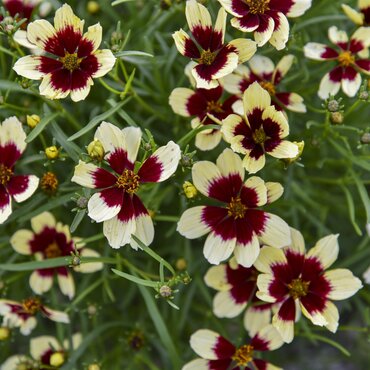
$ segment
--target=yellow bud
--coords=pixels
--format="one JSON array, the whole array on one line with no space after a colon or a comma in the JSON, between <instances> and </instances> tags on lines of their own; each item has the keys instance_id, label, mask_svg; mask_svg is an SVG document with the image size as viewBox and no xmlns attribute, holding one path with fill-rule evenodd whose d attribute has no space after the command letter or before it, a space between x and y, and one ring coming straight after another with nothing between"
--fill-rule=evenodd
<instances>
[{"instance_id":1,"label":"yellow bud","mask_svg":"<svg viewBox=\"0 0 370 370\"><path fill-rule=\"evenodd\" d=\"M98 2L96 1L88 1L87 6L87 11L91 14L95 14L99 12L100 10L100 6Z\"/></svg>"},{"instance_id":2,"label":"yellow bud","mask_svg":"<svg viewBox=\"0 0 370 370\"><path fill-rule=\"evenodd\" d=\"M58 367L62 365L65 361L65 356L63 352L56 352L52 354L50 358L50 365L56 367Z\"/></svg>"},{"instance_id":3,"label":"yellow bud","mask_svg":"<svg viewBox=\"0 0 370 370\"><path fill-rule=\"evenodd\" d=\"M181 258L177 259L177 260L175 265L177 270L181 271L186 269L187 267L187 262L185 258Z\"/></svg>"},{"instance_id":4,"label":"yellow bud","mask_svg":"<svg viewBox=\"0 0 370 370\"><path fill-rule=\"evenodd\" d=\"M344 116L342 112L338 111L339 112L331 112L330 115L330 119L331 123L335 125L340 124L342 124L344 119Z\"/></svg>"},{"instance_id":5,"label":"yellow bud","mask_svg":"<svg viewBox=\"0 0 370 370\"><path fill-rule=\"evenodd\" d=\"M105 153L102 143L97 139L94 139L87 147L87 151L90 157L95 160L102 161L104 157Z\"/></svg>"},{"instance_id":6,"label":"yellow bud","mask_svg":"<svg viewBox=\"0 0 370 370\"><path fill-rule=\"evenodd\" d=\"M3 341L9 338L10 334L10 329L6 327L0 327L0 341Z\"/></svg>"},{"instance_id":7,"label":"yellow bud","mask_svg":"<svg viewBox=\"0 0 370 370\"><path fill-rule=\"evenodd\" d=\"M295 157L291 158L286 158L282 160L288 165L293 163L297 161L301 156L303 152L304 148L304 141L298 142L294 142L296 141L292 142L297 145L298 149L298 153Z\"/></svg>"},{"instance_id":8,"label":"yellow bud","mask_svg":"<svg viewBox=\"0 0 370 370\"><path fill-rule=\"evenodd\" d=\"M100 370L100 366L98 364L94 363L92 365L91 363L88 367L88 370Z\"/></svg>"},{"instance_id":9,"label":"yellow bud","mask_svg":"<svg viewBox=\"0 0 370 370\"><path fill-rule=\"evenodd\" d=\"M198 192L196 188L191 182L187 181L185 181L183 185L183 190L185 194L185 196L189 199L190 199L194 198L197 194Z\"/></svg>"},{"instance_id":10,"label":"yellow bud","mask_svg":"<svg viewBox=\"0 0 370 370\"><path fill-rule=\"evenodd\" d=\"M38 115L34 114L32 115L27 115L26 117L27 125L32 129L37 126L41 119Z\"/></svg>"},{"instance_id":11,"label":"yellow bud","mask_svg":"<svg viewBox=\"0 0 370 370\"><path fill-rule=\"evenodd\" d=\"M59 151L57 147L55 146L51 146L45 149L45 154L48 159L52 160L58 158L59 154Z\"/></svg>"}]
</instances>

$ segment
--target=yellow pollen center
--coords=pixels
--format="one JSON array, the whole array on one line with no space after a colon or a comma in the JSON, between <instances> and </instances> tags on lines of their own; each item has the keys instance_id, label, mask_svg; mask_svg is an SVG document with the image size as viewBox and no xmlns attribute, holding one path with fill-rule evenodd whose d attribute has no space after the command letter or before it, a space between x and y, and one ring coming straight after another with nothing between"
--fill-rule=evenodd
<instances>
[{"instance_id":1,"label":"yellow pollen center","mask_svg":"<svg viewBox=\"0 0 370 370\"><path fill-rule=\"evenodd\" d=\"M271 96L275 95L276 91L275 86L273 83L265 81L261 81L260 83L259 81L260 86L267 91L270 95Z\"/></svg>"},{"instance_id":2,"label":"yellow pollen center","mask_svg":"<svg viewBox=\"0 0 370 370\"><path fill-rule=\"evenodd\" d=\"M0 184L2 185L6 185L10 180L13 174L13 171L9 168L2 164L0 164Z\"/></svg>"},{"instance_id":3,"label":"yellow pollen center","mask_svg":"<svg viewBox=\"0 0 370 370\"><path fill-rule=\"evenodd\" d=\"M207 101L207 111L209 112L222 113L223 111L221 104L221 103L213 101L209 101L208 103Z\"/></svg>"},{"instance_id":4,"label":"yellow pollen center","mask_svg":"<svg viewBox=\"0 0 370 370\"><path fill-rule=\"evenodd\" d=\"M118 178L116 182L116 186L123 189L128 193L132 194L136 192L138 190L139 186L139 176L137 175L132 171L127 169L125 169L121 175Z\"/></svg>"},{"instance_id":5,"label":"yellow pollen center","mask_svg":"<svg viewBox=\"0 0 370 370\"><path fill-rule=\"evenodd\" d=\"M249 6L249 12L252 14L263 14L267 11L269 10L269 6L270 0L245 0L247 5Z\"/></svg>"},{"instance_id":6,"label":"yellow pollen center","mask_svg":"<svg viewBox=\"0 0 370 370\"><path fill-rule=\"evenodd\" d=\"M28 314L33 315L35 315L41 308L41 300L37 298L29 298L22 301L22 303L23 311Z\"/></svg>"},{"instance_id":7,"label":"yellow pollen center","mask_svg":"<svg viewBox=\"0 0 370 370\"><path fill-rule=\"evenodd\" d=\"M307 295L310 283L309 281L302 281L302 278L292 279L291 283L287 284L287 286L289 290L289 295L294 299L300 298L305 296Z\"/></svg>"},{"instance_id":8,"label":"yellow pollen center","mask_svg":"<svg viewBox=\"0 0 370 370\"><path fill-rule=\"evenodd\" d=\"M64 68L72 72L73 71L79 68L82 58L78 58L77 53L69 54L71 53L65 52L65 56L60 58L60 60L62 63Z\"/></svg>"},{"instance_id":9,"label":"yellow pollen center","mask_svg":"<svg viewBox=\"0 0 370 370\"><path fill-rule=\"evenodd\" d=\"M210 65L214 62L216 55L212 52L208 50L203 50L201 53L201 58L200 56L199 63L202 64Z\"/></svg>"},{"instance_id":10,"label":"yellow pollen center","mask_svg":"<svg viewBox=\"0 0 370 370\"><path fill-rule=\"evenodd\" d=\"M241 197L232 197L230 202L227 208L228 210L228 215L234 218L234 219L243 218L245 215L247 208L242 202L240 198Z\"/></svg>"},{"instance_id":11,"label":"yellow pollen center","mask_svg":"<svg viewBox=\"0 0 370 370\"><path fill-rule=\"evenodd\" d=\"M62 252L58 244L54 241L54 242L48 245L45 250L45 254L47 258L54 258L62 256Z\"/></svg>"},{"instance_id":12,"label":"yellow pollen center","mask_svg":"<svg viewBox=\"0 0 370 370\"><path fill-rule=\"evenodd\" d=\"M338 56L338 60L341 66L346 67L347 67L355 62L355 58L350 51L344 51Z\"/></svg>"},{"instance_id":13,"label":"yellow pollen center","mask_svg":"<svg viewBox=\"0 0 370 370\"><path fill-rule=\"evenodd\" d=\"M234 356L233 354L232 359L236 362L238 366L246 366L250 362L253 360L253 346L249 345L243 345L235 351Z\"/></svg>"},{"instance_id":14,"label":"yellow pollen center","mask_svg":"<svg viewBox=\"0 0 370 370\"><path fill-rule=\"evenodd\" d=\"M258 144L262 144L266 141L267 137L262 127L253 132L252 137L255 143Z\"/></svg>"},{"instance_id":15,"label":"yellow pollen center","mask_svg":"<svg viewBox=\"0 0 370 370\"><path fill-rule=\"evenodd\" d=\"M54 194L56 191L58 187L58 180L56 176L53 172L46 172L41 179L40 184L41 188L47 193L50 194Z\"/></svg>"}]
</instances>

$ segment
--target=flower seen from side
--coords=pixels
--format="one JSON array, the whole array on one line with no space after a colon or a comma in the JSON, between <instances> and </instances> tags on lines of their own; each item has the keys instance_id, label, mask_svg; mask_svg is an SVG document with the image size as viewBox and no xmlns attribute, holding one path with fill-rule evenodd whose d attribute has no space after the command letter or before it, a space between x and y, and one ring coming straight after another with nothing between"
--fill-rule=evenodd
<instances>
[{"instance_id":1,"label":"flower seen from side","mask_svg":"<svg viewBox=\"0 0 370 370\"><path fill-rule=\"evenodd\" d=\"M195 239L209 233L204 245L203 252L206 259L213 264L218 264L230 257L234 253L237 263L245 267L249 267L255 262L260 250L260 242L279 248L290 244L290 234L288 225L279 217L258 209L268 203L272 202L280 197L283 191L281 185L277 183L265 183L260 177L250 177L244 182L245 173L241 158L230 149L225 149L218 158L216 164L208 161L196 162L192 168L192 176L194 185L200 193L216 202L216 205L197 206L184 211L178 223L177 229L179 233L189 239Z\"/></svg>"},{"instance_id":2,"label":"flower seen from side","mask_svg":"<svg viewBox=\"0 0 370 370\"><path fill-rule=\"evenodd\" d=\"M93 83L93 78L102 77L112 69L115 63L115 58L109 49L98 50L102 40L102 28L99 23L89 27L87 32L83 34L84 21L80 20L69 5L65 4L55 12L54 26L45 20L37 20L29 24L27 28L27 38L30 43L37 46L40 55L31 55L23 57L16 62L13 68L21 76L34 80L42 80L39 89L41 94L50 99L61 99L66 97L70 94L73 101L85 100Z\"/></svg>"},{"instance_id":3,"label":"flower seen from side","mask_svg":"<svg viewBox=\"0 0 370 370\"><path fill-rule=\"evenodd\" d=\"M326 271L334 262L338 258L339 246L337 241L338 235L329 235L319 240L313 248L306 252L304 240L300 232L291 228L292 238L291 245L281 250L267 246L263 247L255 266L262 274L258 275L257 283L258 289L257 296L263 301L280 304L280 308L274 316L272 322L281 335L285 342L290 343L294 337L294 323L301 311L314 325L324 326L332 332L336 332L339 319L339 312L331 300L341 300L349 298L357 292L362 286L361 280L355 277L349 269L335 269Z\"/></svg>"},{"instance_id":4,"label":"flower seen from side","mask_svg":"<svg viewBox=\"0 0 370 370\"><path fill-rule=\"evenodd\" d=\"M176 171L181 155L180 147L171 141L165 146L159 148L137 168L134 168L141 141L142 133L139 128L129 127L122 130L108 122L103 122L98 128L94 137L101 142L104 149L107 170L92 163L86 163L81 160L76 167L72 181L88 188L98 189L96 193L91 197L88 203L88 216L97 222L103 222L103 232L112 248L118 248L129 243L135 250L139 245L131 238L133 234L146 245L150 244L154 237L154 230L153 223L148 211L136 194L145 183L157 183L166 180Z\"/></svg>"},{"instance_id":5,"label":"flower seen from side","mask_svg":"<svg viewBox=\"0 0 370 370\"><path fill-rule=\"evenodd\" d=\"M37 324L37 314L40 313L50 320L68 324L70 321L68 315L63 312L51 309L43 304L40 298L36 297L30 297L20 302L4 299L0 299L0 316L3 316L3 326L11 328L19 326L21 334L25 335L29 335L36 326Z\"/></svg>"},{"instance_id":6,"label":"flower seen from side","mask_svg":"<svg viewBox=\"0 0 370 370\"><path fill-rule=\"evenodd\" d=\"M289 158L295 158L298 154L298 146L291 142L283 139L289 134L289 127L287 119L281 111L277 111L275 107L271 105L271 99L270 94L257 82L255 82L246 89L243 95L243 103L244 117L234 114L230 115L223 120L221 130L224 135L224 140L231 144L231 148L235 151L244 155L243 164L244 168L250 173L255 173L262 169L265 165L265 155L268 154L278 159Z\"/></svg>"},{"instance_id":7,"label":"flower seen from side","mask_svg":"<svg viewBox=\"0 0 370 370\"><path fill-rule=\"evenodd\" d=\"M248 343L238 347L234 345L225 338L213 331L205 329L198 330L190 337L190 344L192 348L200 358L194 360L184 366L181 370L227 370L231 368L234 370L245 369L251 369L264 370L268 369L281 370L260 358L260 352L272 351L282 346L283 342L276 329L269 325L256 333Z\"/></svg>"},{"instance_id":8,"label":"flower seen from side","mask_svg":"<svg viewBox=\"0 0 370 370\"><path fill-rule=\"evenodd\" d=\"M237 316L245 310L244 319L244 325L250 336L254 336L259 330L271 323L271 316L272 304L263 302L255 296L257 288L256 282L259 273L254 267L246 268L240 265L239 266L233 257L227 264L222 264L209 268L204 278L206 284L210 287L218 291L213 300L213 311L216 316L220 318L233 318Z\"/></svg>"},{"instance_id":9,"label":"flower seen from side","mask_svg":"<svg viewBox=\"0 0 370 370\"><path fill-rule=\"evenodd\" d=\"M11 117L4 120L0 125L0 224L4 223L12 213L12 199L19 203L24 201L31 197L37 188L40 180L34 175L14 175L16 163L26 149L26 135L19 120L15 117Z\"/></svg>"},{"instance_id":10,"label":"flower seen from side","mask_svg":"<svg viewBox=\"0 0 370 370\"><path fill-rule=\"evenodd\" d=\"M36 260L42 260L59 257L66 256L70 257L72 253L78 250L81 257L100 257L99 253L89 248L84 248L82 242L78 243L79 238L72 238L68 226L56 221L53 215L48 212L44 212L31 219L32 230L22 229L14 233L10 240L10 243L15 251L24 255L31 255L35 256ZM34 293L40 295L50 290L53 284L54 276L57 276L59 287L62 293L72 299L75 294L75 287L73 275L65 266L53 268L37 269L32 272L29 281L30 286ZM99 262L95 263L84 263L73 268L77 271L87 273L93 272L103 269L103 264Z\"/></svg>"},{"instance_id":11,"label":"flower seen from side","mask_svg":"<svg viewBox=\"0 0 370 370\"><path fill-rule=\"evenodd\" d=\"M311 6L312 0L218 0L223 7L234 17L231 21L232 26L244 32L254 32L254 38L258 46L262 46L269 42L278 50L284 49L289 37L289 24L287 17L292 18L300 16Z\"/></svg>"},{"instance_id":12,"label":"flower seen from side","mask_svg":"<svg viewBox=\"0 0 370 370\"><path fill-rule=\"evenodd\" d=\"M181 54L194 60L196 64L192 69L192 74L196 81L196 87L208 89L218 87L218 79L227 75L237 68L238 64L246 61L252 57L256 50L256 44L252 40L246 39L236 39L228 43L224 42L227 15L223 7L219 10L215 25L213 26L210 14L206 7L194 0L190 0L186 2L186 17L193 39L183 30L176 31L173 36L177 49Z\"/></svg>"},{"instance_id":13,"label":"flower seen from side","mask_svg":"<svg viewBox=\"0 0 370 370\"><path fill-rule=\"evenodd\" d=\"M240 65L233 73L223 78L221 82L227 92L241 96L247 88L253 83L257 81L270 95L272 100L272 104L277 110L286 109L295 112L302 113L306 113L306 107L303 102L303 98L296 93L292 92L281 91L280 84L283 79L290 69L294 59L294 55L285 55L275 66L271 59L264 56L256 55L248 62L250 68L244 65Z\"/></svg>"},{"instance_id":14,"label":"flower seen from side","mask_svg":"<svg viewBox=\"0 0 370 370\"><path fill-rule=\"evenodd\" d=\"M357 25L362 26L369 26L370 24L370 0L358 0L357 5L358 10L354 9L348 5L347 4L343 4L341 5L344 12L347 16L349 18Z\"/></svg>"},{"instance_id":15,"label":"flower seen from side","mask_svg":"<svg viewBox=\"0 0 370 370\"><path fill-rule=\"evenodd\" d=\"M370 27L359 27L349 39L345 31L340 30L335 26L329 27L328 35L331 42L336 45L335 49L324 44L313 42L307 43L304 47L304 53L307 58L319 61L335 61L336 66L322 78L319 86L318 95L321 99L326 99L331 95L336 95L341 88L343 93L350 97L355 96L359 89L362 81L361 74L370 75L370 62L368 49L370 45Z\"/></svg>"}]
</instances>

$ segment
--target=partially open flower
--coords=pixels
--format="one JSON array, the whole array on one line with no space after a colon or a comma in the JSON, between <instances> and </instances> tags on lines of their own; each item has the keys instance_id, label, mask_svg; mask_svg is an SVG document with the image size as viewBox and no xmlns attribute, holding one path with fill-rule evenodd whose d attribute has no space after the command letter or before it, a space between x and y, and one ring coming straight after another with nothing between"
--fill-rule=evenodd
<instances>
[{"instance_id":1,"label":"partially open flower","mask_svg":"<svg viewBox=\"0 0 370 370\"><path fill-rule=\"evenodd\" d=\"M40 87L40 94L50 99L61 99L66 97L70 94L73 101L84 100L89 93L94 78L102 77L112 69L115 63L115 58L109 49L98 50L102 40L102 27L98 24L89 27L87 32L83 34L84 21L79 20L69 5L65 4L55 12L54 27L47 20L37 20L29 24L27 28L27 38L30 43L36 45L44 55L35 55L23 57L16 62L13 68L20 75L33 80L42 80Z\"/></svg>"}]
</instances>

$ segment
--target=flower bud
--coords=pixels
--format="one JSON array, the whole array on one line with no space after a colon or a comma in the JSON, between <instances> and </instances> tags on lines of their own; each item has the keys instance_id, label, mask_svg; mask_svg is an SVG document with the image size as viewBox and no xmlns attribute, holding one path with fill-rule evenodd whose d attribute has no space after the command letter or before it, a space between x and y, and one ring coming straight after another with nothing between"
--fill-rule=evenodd
<instances>
[{"instance_id":1,"label":"flower bud","mask_svg":"<svg viewBox=\"0 0 370 370\"><path fill-rule=\"evenodd\" d=\"M84 209L87 207L88 202L88 198L84 197L85 196L81 196L77 199L76 203L79 208Z\"/></svg>"},{"instance_id":2,"label":"flower bud","mask_svg":"<svg viewBox=\"0 0 370 370\"><path fill-rule=\"evenodd\" d=\"M50 365L56 367L60 367L65 361L65 356L63 352L56 352L52 354L50 358Z\"/></svg>"},{"instance_id":3,"label":"flower bud","mask_svg":"<svg viewBox=\"0 0 370 370\"><path fill-rule=\"evenodd\" d=\"M98 2L96 1L88 1L87 6L87 11L91 14L97 14L100 10L100 6Z\"/></svg>"},{"instance_id":4,"label":"flower bud","mask_svg":"<svg viewBox=\"0 0 370 370\"><path fill-rule=\"evenodd\" d=\"M45 154L48 159L52 160L58 158L59 154L59 151L57 147L55 146L51 146L45 149Z\"/></svg>"},{"instance_id":5,"label":"flower bud","mask_svg":"<svg viewBox=\"0 0 370 370\"><path fill-rule=\"evenodd\" d=\"M26 115L27 125L32 129L37 126L37 125L40 121L41 120L39 116L35 114L31 115Z\"/></svg>"},{"instance_id":6,"label":"flower bud","mask_svg":"<svg viewBox=\"0 0 370 370\"><path fill-rule=\"evenodd\" d=\"M360 91L359 98L360 100L367 101L369 97L369 95L368 91L362 91L361 93Z\"/></svg>"},{"instance_id":7,"label":"flower bud","mask_svg":"<svg viewBox=\"0 0 370 370\"><path fill-rule=\"evenodd\" d=\"M10 329L6 327L0 327L0 341L3 341L9 338L10 334Z\"/></svg>"},{"instance_id":8,"label":"flower bud","mask_svg":"<svg viewBox=\"0 0 370 370\"><path fill-rule=\"evenodd\" d=\"M175 264L176 268L176 269L182 271L186 269L187 267L187 262L185 258L181 258L177 259L177 260Z\"/></svg>"},{"instance_id":9,"label":"flower bud","mask_svg":"<svg viewBox=\"0 0 370 370\"><path fill-rule=\"evenodd\" d=\"M185 181L183 185L183 189L185 196L189 199L191 199L195 197L196 196L198 192L196 188L191 182L187 181Z\"/></svg>"},{"instance_id":10,"label":"flower bud","mask_svg":"<svg viewBox=\"0 0 370 370\"><path fill-rule=\"evenodd\" d=\"M335 112L339 110L340 106L339 102L336 100L330 100L327 104L327 109L331 112Z\"/></svg>"},{"instance_id":11,"label":"flower bud","mask_svg":"<svg viewBox=\"0 0 370 370\"><path fill-rule=\"evenodd\" d=\"M168 285L164 285L160 287L159 292L159 293L162 297L167 298L171 296L172 294L172 290Z\"/></svg>"},{"instance_id":12,"label":"flower bud","mask_svg":"<svg viewBox=\"0 0 370 370\"><path fill-rule=\"evenodd\" d=\"M100 366L96 363L92 363L94 364L89 364L88 366L88 370L100 370Z\"/></svg>"},{"instance_id":13,"label":"flower bud","mask_svg":"<svg viewBox=\"0 0 370 370\"><path fill-rule=\"evenodd\" d=\"M362 144L369 144L370 142L370 133L368 132L364 132L366 133L362 133L364 134L362 135L360 140Z\"/></svg>"},{"instance_id":14,"label":"flower bud","mask_svg":"<svg viewBox=\"0 0 370 370\"><path fill-rule=\"evenodd\" d=\"M94 160L96 160L100 162L103 160L105 153L102 143L97 139L94 139L87 147L87 151L90 157Z\"/></svg>"},{"instance_id":15,"label":"flower bud","mask_svg":"<svg viewBox=\"0 0 370 370\"><path fill-rule=\"evenodd\" d=\"M343 113L339 111L337 112L331 112L330 116L330 120L332 124L336 125L337 124L342 124L344 119Z\"/></svg>"}]
</instances>

